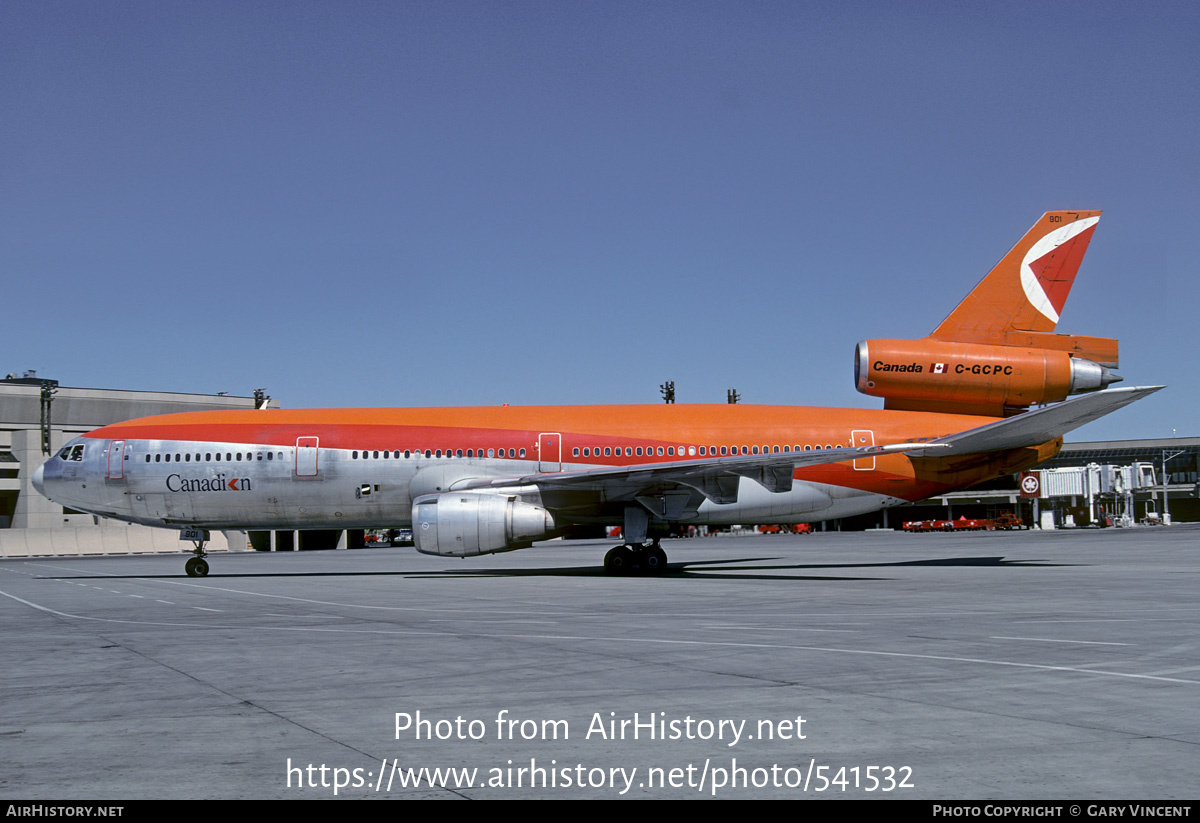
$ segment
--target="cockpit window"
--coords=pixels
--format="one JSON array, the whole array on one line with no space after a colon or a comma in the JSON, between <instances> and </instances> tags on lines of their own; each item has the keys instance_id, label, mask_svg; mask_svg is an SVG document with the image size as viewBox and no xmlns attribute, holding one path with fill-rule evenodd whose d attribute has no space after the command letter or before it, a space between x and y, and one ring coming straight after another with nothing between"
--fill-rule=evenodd
<instances>
[{"instance_id":1,"label":"cockpit window","mask_svg":"<svg viewBox=\"0 0 1200 823\"><path fill-rule=\"evenodd\" d=\"M83 460L84 448L84 444L78 444L68 449L64 449L61 455L64 460L79 462Z\"/></svg>"}]
</instances>

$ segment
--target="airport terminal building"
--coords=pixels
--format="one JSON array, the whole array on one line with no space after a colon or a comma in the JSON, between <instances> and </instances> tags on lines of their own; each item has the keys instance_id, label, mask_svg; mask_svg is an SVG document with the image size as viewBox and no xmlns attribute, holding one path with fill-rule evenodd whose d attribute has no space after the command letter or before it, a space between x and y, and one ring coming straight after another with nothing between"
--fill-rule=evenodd
<instances>
[{"instance_id":1,"label":"airport terminal building","mask_svg":"<svg viewBox=\"0 0 1200 823\"><path fill-rule=\"evenodd\" d=\"M1092 525L1130 525L1134 523L1200 522L1200 437L1067 443L1056 457L1021 476L1010 476L960 491L858 518L843 524L842 528L900 528L904 521L932 519L992 518L1010 511L1020 517L1025 524L1048 528L1081 527ZM1024 475L1033 475L1037 482L1028 485L1037 491L1021 491Z\"/></svg>"},{"instance_id":2,"label":"airport terminal building","mask_svg":"<svg viewBox=\"0 0 1200 823\"><path fill-rule=\"evenodd\" d=\"M169 551L179 551L174 532L124 524L101 523L99 518L64 508L40 495L31 483L33 470L71 439L99 427L138 417L189 411L236 409L253 409L262 404L277 405L264 395L239 396L63 387L56 380L41 378L31 371L20 375L10 374L0 382L0 556L25 553L21 548L28 543L28 553L69 553L70 544L78 542L80 532L114 531L107 542L117 547L151 541L155 547L167 545ZM100 541L83 539L86 545L100 545Z\"/></svg>"}]
</instances>

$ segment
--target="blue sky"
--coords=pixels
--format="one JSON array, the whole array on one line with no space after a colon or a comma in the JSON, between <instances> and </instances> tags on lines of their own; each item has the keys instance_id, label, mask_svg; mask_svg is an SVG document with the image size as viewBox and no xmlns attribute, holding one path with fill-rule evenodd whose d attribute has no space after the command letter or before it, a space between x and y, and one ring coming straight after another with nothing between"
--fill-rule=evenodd
<instances>
[{"instance_id":1,"label":"blue sky","mask_svg":"<svg viewBox=\"0 0 1200 823\"><path fill-rule=\"evenodd\" d=\"M859 339L926 336L1044 210L1105 210L1058 331L1119 337L1126 385L1167 383L1171 388L1078 432L1072 439L1198 435L1195 330L1200 289L1195 275L1200 71L1200 9L1190 3L276 2L6 2L0 6L0 256L9 309L4 324L4 372L33 369L66 385L245 394L261 385L288 407L659 402L658 384L673 378L680 402L721 402L734 386L745 402L878 408L852 388L852 350Z\"/></svg>"}]
</instances>

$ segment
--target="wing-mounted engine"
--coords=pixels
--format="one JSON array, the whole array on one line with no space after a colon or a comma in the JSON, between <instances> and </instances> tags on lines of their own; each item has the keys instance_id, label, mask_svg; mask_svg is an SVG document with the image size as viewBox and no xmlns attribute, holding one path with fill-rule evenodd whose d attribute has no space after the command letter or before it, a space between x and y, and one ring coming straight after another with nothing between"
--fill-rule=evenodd
<instances>
[{"instance_id":1,"label":"wing-mounted engine","mask_svg":"<svg viewBox=\"0 0 1200 823\"><path fill-rule=\"evenodd\" d=\"M928 338L916 341L898 340L870 340L857 344L855 359L856 388L861 393L885 398L885 408L998 416L1005 416L1034 405L1060 401L1071 395L1101 389L1122 379L1108 369L1117 363L1117 340L1048 335L1059 348L1012 345L993 345L941 341ZM1081 355L1081 351L1104 360L1100 362ZM1026 335L1041 343L1043 337Z\"/></svg>"},{"instance_id":2,"label":"wing-mounted engine","mask_svg":"<svg viewBox=\"0 0 1200 823\"><path fill-rule=\"evenodd\" d=\"M446 556L463 557L527 548L534 541L554 536L556 527L553 513L542 507L520 500L516 495L472 492L449 492L422 496L413 501L412 520L415 546L421 553Z\"/></svg>"}]
</instances>

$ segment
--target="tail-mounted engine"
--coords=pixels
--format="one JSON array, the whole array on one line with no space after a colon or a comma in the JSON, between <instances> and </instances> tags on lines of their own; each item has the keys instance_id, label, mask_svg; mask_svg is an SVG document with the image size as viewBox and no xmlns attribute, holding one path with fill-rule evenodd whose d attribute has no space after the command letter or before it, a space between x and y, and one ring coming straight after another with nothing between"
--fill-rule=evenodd
<instances>
[{"instance_id":1,"label":"tail-mounted engine","mask_svg":"<svg viewBox=\"0 0 1200 823\"><path fill-rule=\"evenodd\" d=\"M471 492L448 492L421 496L414 500L412 515L414 540L417 550L426 554L461 557L508 551L528 547L533 541L553 536L555 526L554 515L542 507L521 501L514 495Z\"/></svg>"},{"instance_id":2,"label":"tail-mounted engine","mask_svg":"<svg viewBox=\"0 0 1200 823\"><path fill-rule=\"evenodd\" d=\"M1117 341L1098 338L1080 338L1063 335L1028 335L1034 346L977 344L941 341L929 338L916 341L896 340L868 340L856 346L855 369L856 388L862 393L885 398L885 408L999 416L1009 415L1033 405L1060 401L1073 394L1101 389L1122 379L1108 370L1116 366ZM1106 362L1084 358L1085 352Z\"/></svg>"}]
</instances>

